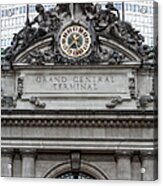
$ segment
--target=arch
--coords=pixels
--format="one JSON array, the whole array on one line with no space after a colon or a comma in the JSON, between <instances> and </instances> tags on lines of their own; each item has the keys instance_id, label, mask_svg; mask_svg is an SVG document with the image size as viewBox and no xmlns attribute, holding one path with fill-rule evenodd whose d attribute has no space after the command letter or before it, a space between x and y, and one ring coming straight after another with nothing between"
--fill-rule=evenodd
<instances>
[{"instance_id":1,"label":"arch","mask_svg":"<svg viewBox=\"0 0 163 186\"><path fill-rule=\"evenodd\" d=\"M130 49L129 49L120 43L119 43L112 39L110 39L100 36L100 38L99 39L101 44L112 49L114 49L122 53L132 61L141 61L141 57L138 55L139 54L135 52Z\"/></svg>"},{"instance_id":2,"label":"arch","mask_svg":"<svg viewBox=\"0 0 163 186\"><path fill-rule=\"evenodd\" d=\"M35 50L36 49L45 49L51 47L51 43L53 42L53 36L49 35L45 36L47 37L42 38L39 40L35 42L31 45L26 48L22 51L18 53L15 57L14 62L13 60L13 64L16 63L22 63L23 60L26 59L30 52Z\"/></svg>"},{"instance_id":3,"label":"arch","mask_svg":"<svg viewBox=\"0 0 163 186\"><path fill-rule=\"evenodd\" d=\"M103 171L98 167L92 164L85 161L81 161L81 166L79 171L89 175L94 178L97 179L107 180L111 178L103 172L105 171ZM67 162L64 162L54 166L51 168L45 173L43 175L44 178L56 178L61 175L65 173L73 171L71 169L71 162L69 161L65 161Z\"/></svg>"},{"instance_id":4,"label":"arch","mask_svg":"<svg viewBox=\"0 0 163 186\"><path fill-rule=\"evenodd\" d=\"M18 65L19 63L21 64L24 59L26 59L30 52L35 50L36 49L40 49L42 50L50 48L53 41L53 37L50 35L34 43L25 49L16 56L14 60L13 65L16 64ZM132 61L141 61L141 59L138 54L122 45L123 44L118 43L115 41L111 39L106 38L101 36L99 39L100 39L100 42L102 45L114 50L116 50L115 49L123 54L127 57Z\"/></svg>"}]
</instances>

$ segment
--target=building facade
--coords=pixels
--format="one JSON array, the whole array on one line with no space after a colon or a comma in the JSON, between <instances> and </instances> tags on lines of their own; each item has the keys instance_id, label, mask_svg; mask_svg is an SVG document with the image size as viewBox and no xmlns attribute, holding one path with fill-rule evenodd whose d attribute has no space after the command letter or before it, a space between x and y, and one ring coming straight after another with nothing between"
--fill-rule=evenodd
<instances>
[{"instance_id":1,"label":"building facade","mask_svg":"<svg viewBox=\"0 0 163 186\"><path fill-rule=\"evenodd\" d=\"M157 55L143 44L143 36L128 23L120 20L119 12L111 3L107 3L104 11L99 4L86 3L80 4L75 3L71 4L57 4L56 8L47 13L41 4L36 5L37 15L34 20L29 23L32 27L25 26L14 40L12 45L5 51L5 55L2 60L2 91L1 102L2 106L1 167L2 177L16 177L76 179L136 180L149 181L157 179L157 147L158 143L157 132Z\"/></svg>"}]
</instances>

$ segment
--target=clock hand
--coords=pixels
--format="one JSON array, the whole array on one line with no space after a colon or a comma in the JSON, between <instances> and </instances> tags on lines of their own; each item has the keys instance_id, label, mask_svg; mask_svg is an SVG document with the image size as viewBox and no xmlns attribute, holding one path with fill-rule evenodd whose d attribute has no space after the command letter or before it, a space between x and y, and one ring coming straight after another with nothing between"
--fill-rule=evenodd
<instances>
[{"instance_id":1,"label":"clock hand","mask_svg":"<svg viewBox=\"0 0 163 186\"><path fill-rule=\"evenodd\" d=\"M80 48L80 44L77 40L76 42L76 46L78 50Z\"/></svg>"},{"instance_id":2,"label":"clock hand","mask_svg":"<svg viewBox=\"0 0 163 186\"><path fill-rule=\"evenodd\" d=\"M73 40L71 44L69 45L68 49L70 49L73 45L73 43L74 45L76 41Z\"/></svg>"},{"instance_id":3,"label":"clock hand","mask_svg":"<svg viewBox=\"0 0 163 186\"><path fill-rule=\"evenodd\" d=\"M77 38L74 34L73 36L73 40L69 46L68 50L69 49L71 48L74 43L78 49L76 42L77 44L78 41L77 40L79 39L79 35Z\"/></svg>"},{"instance_id":4,"label":"clock hand","mask_svg":"<svg viewBox=\"0 0 163 186\"><path fill-rule=\"evenodd\" d=\"M79 36L73 35L74 42L75 41L76 41L81 37Z\"/></svg>"},{"instance_id":5,"label":"clock hand","mask_svg":"<svg viewBox=\"0 0 163 186\"><path fill-rule=\"evenodd\" d=\"M75 37L77 36L75 35L73 35L72 38L73 39L68 48L69 50L73 45L74 43L77 49L78 47L79 49L78 42L80 44L78 40L80 37L80 36Z\"/></svg>"},{"instance_id":6,"label":"clock hand","mask_svg":"<svg viewBox=\"0 0 163 186\"><path fill-rule=\"evenodd\" d=\"M79 49L78 42L76 40L75 44L77 49Z\"/></svg>"},{"instance_id":7,"label":"clock hand","mask_svg":"<svg viewBox=\"0 0 163 186\"><path fill-rule=\"evenodd\" d=\"M74 41L77 48L78 50L80 46L79 40L80 36L76 37L76 35L73 35Z\"/></svg>"}]
</instances>

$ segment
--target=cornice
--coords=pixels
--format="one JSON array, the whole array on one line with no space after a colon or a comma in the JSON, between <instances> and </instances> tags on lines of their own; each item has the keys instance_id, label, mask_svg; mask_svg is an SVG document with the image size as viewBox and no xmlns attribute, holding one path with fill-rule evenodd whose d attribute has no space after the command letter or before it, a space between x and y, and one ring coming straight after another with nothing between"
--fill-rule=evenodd
<instances>
[{"instance_id":1,"label":"cornice","mask_svg":"<svg viewBox=\"0 0 163 186\"><path fill-rule=\"evenodd\" d=\"M157 127L157 124L151 119L137 120L139 119L101 119L84 119L80 118L72 119L46 119L40 118L42 119L36 118L29 119L18 118L14 118L10 119L6 118L2 118L1 122L1 126L4 127L82 127L80 128L85 127L106 128L153 128Z\"/></svg>"},{"instance_id":2,"label":"cornice","mask_svg":"<svg viewBox=\"0 0 163 186\"><path fill-rule=\"evenodd\" d=\"M1 112L2 118L4 114L5 115L10 115L8 116L15 115L30 115L28 114L35 115L51 115L51 114L55 116L56 115L73 116L73 115L77 116L81 115L82 116L87 116L85 115L92 116L99 116L106 115L104 116L117 115L117 113L119 117L122 116L131 116L129 117L135 116L133 117L140 116L155 116L155 111L153 110L137 110L139 109L133 110L113 110L49 110L47 109L43 110L39 109L31 110L26 110L20 109L22 110L14 109L2 109Z\"/></svg>"}]
</instances>

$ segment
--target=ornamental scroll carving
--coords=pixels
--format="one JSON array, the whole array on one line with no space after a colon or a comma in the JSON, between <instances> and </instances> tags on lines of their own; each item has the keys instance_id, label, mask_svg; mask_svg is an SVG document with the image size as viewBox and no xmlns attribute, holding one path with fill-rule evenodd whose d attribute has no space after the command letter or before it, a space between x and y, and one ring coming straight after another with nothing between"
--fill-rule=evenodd
<instances>
[{"instance_id":1,"label":"ornamental scroll carving","mask_svg":"<svg viewBox=\"0 0 163 186\"><path fill-rule=\"evenodd\" d=\"M19 76L17 80L17 97L16 102L17 100L17 99L21 99L22 100L23 91L24 85L24 76ZM27 100L36 107L39 108L45 108L46 106L46 104L45 103L41 103L38 97L36 97L33 96L29 99Z\"/></svg>"},{"instance_id":2,"label":"ornamental scroll carving","mask_svg":"<svg viewBox=\"0 0 163 186\"><path fill-rule=\"evenodd\" d=\"M41 108L45 108L46 106L46 104L45 103L41 103L38 97L31 97L29 100L30 103L34 105L35 105L35 107Z\"/></svg>"},{"instance_id":3,"label":"ornamental scroll carving","mask_svg":"<svg viewBox=\"0 0 163 186\"><path fill-rule=\"evenodd\" d=\"M106 104L106 107L112 109L110 108L114 108L118 105L121 104L124 100L119 96L117 97L115 97L111 99L109 103Z\"/></svg>"},{"instance_id":4,"label":"ornamental scroll carving","mask_svg":"<svg viewBox=\"0 0 163 186\"><path fill-rule=\"evenodd\" d=\"M15 97L9 96L1 96L1 107L3 108L4 107L11 108L15 108L17 105L17 99Z\"/></svg>"},{"instance_id":5,"label":"ornamental scroll carving","mask_svg":"<svg viewBox=\"0 0 163 186\"><path fill-rule=\"evenodd\" d=\"M141 108L144 109L148 108L150 103L153 103L154 99L153 96L149 95L143 95L140 97L139 98L137 101L137 108Z\"/></svg>"}]
</instances>

